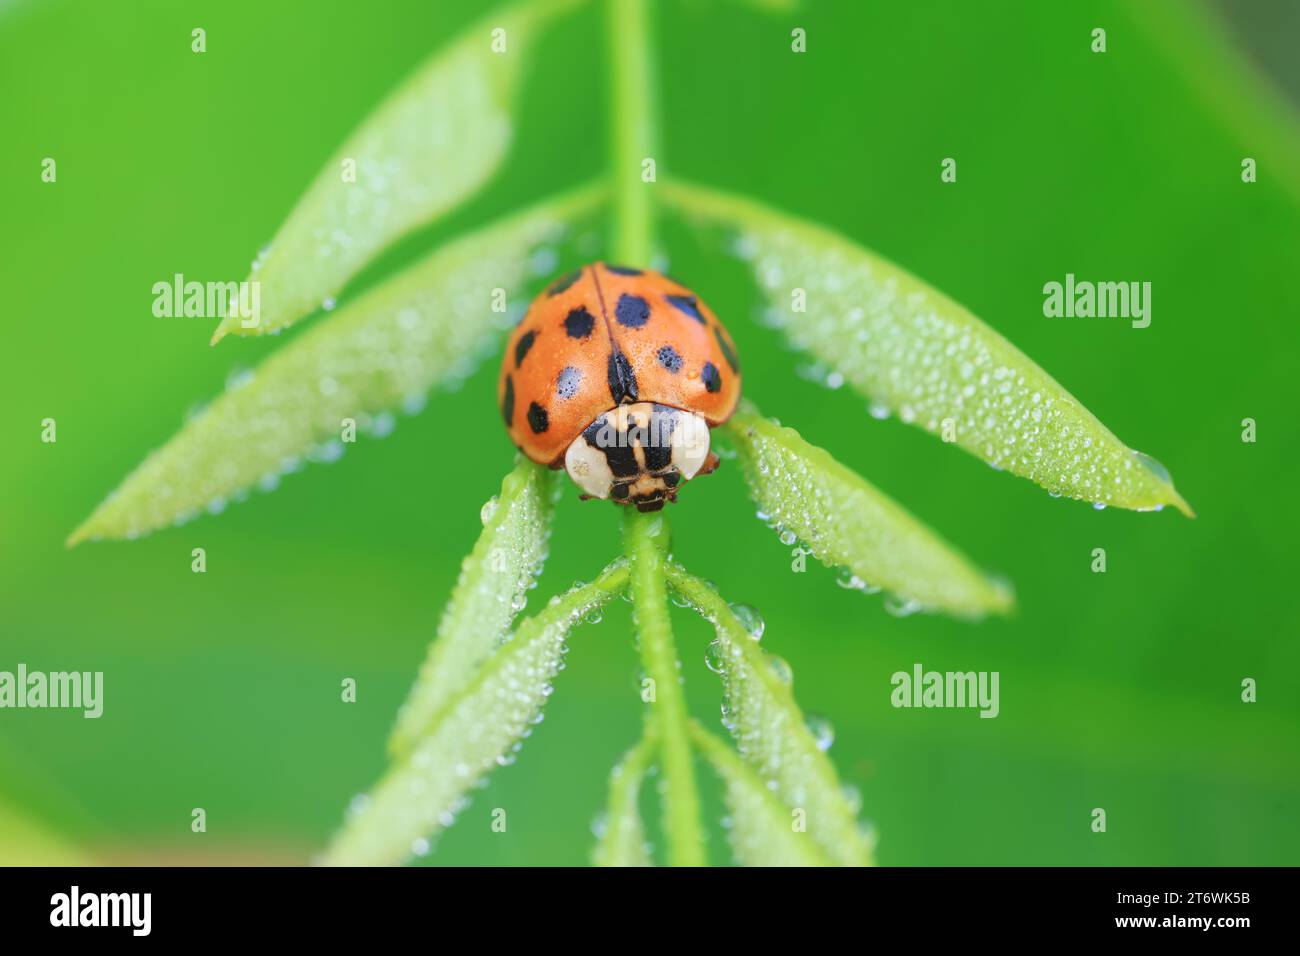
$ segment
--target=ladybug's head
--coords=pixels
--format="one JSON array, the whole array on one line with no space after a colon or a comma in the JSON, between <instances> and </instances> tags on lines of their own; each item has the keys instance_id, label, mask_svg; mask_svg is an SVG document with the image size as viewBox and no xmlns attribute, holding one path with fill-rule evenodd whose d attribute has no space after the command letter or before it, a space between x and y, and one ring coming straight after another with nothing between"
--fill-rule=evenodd
<instances>
[{"instance_id":1,"label":"ladybug's head","mask_svg":"<svg viewBox=\"0 0 1300 956\"><path fill-rule=\"evenodd\" d=\"M701 415L649 401L616 406L593 420L570 445L564 457L566 471L588 497L611 499L621 504L634 504L641 511L658 511L666 501L675 501L678 487L698 474L706 474L717 467L717 457L710 452L710 429Z\"/></svg>"}]
</instances>

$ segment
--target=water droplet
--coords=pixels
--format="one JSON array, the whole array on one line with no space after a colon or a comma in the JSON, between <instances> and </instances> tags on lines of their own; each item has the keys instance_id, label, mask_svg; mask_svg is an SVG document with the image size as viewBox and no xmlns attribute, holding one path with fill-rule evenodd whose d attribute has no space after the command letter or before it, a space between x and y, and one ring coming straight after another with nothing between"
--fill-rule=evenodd
<instances>
[{"instance_id":1,"label":"water droplet","mask_svg":"<svg viewBox=\"0 0 1300 956\"><path fill-rule=\"evenodd\" d=\"M556 250L550 247L541 247L532 254L529 261L530 269L535 276L547 276L555 272L559 259Z\"/></svg>"},{"instance_id":2,"label":"water droplet","mask_svg":"<svg viewBox=\"0 0 1300 956\"><path fill-rule=\"evenodd\" d=\"M499 506L499 501L498 497L494 495L483 505L480 511L480 519L485 526L489 522L496 512Z\"/></svg>"},{"instance_id":3,"label":"water droplet","mask_svg":"<svg viewBox=\"0 0 1300 956\"><path fill-rule=\"evenodd\" d=\"M881 420L887 419L890 415L890 409L886 404L878 402L872 402L868 408L869 413L874 419Z\"/></svg>"},{"instance_id":4,"label":"water droplet","mask_svg":"<svg viewBox=\"0 0 1300 956\"><path fill-rule=\"evenodd\" d=\"M254 378L254 371L250 368L237 366L230 371L226 378L225 385L226 391L233 391L243 387L251 383Z\"/></svg>"},{"instance_id":5,"label":"water droplet","mask_svg":"<svg viewBox=\"0 0 1300 956\"><path fill-rule=\"evenodd\" d=\"M336 307L337 303L336 299L331 296L324 299L321 304L322 309L327 312L331 311Z\"/></svg>"},{"instance_id":6,"label":"water droplet","mask_svg":"<svg viewBox=\"0 0 1300 956\"><path fill-rule=\"evenodd\" d=\"M861 838L868 848L874 852L878 843L878 832L874 824L869 821L864 821L859 824L858 829Z\"/></svg>"},{"instance_id":7,"label":"water droplet","mask_svg":"<svg viewBox=\"0 0 1300 956\"><path fill-rule=\"evenodd\" d=\"M834 730L832 724L825 718L819 715L810 714L806 715L806 724L819 750L825 752L831 747L834 741Z\"/></svg>"},{"instance_id":8,"label":"water droplet","mask_svg":"<svg viewBox=\"0 0 1300 956\"><path fill-rule=\"evenodd\" d=\"M793 680L793 674L792 669L788 662L782 657L774 655L769 658L769 667L778 680L787 685L791 684Z\"/></svg>"},{"instance_id":9,"label":"water droplet","mask_svg":"<svg viewBox=\"0 0 1300 956\"><path fill-rule=\"evenodd\" d=\"M1134 451L1133 454L1138 463L1155 475L1158 479L1167 484L1171 482L1171 477L1166 467L1156 459L1150 456L1140 452Z\"/></svg>"},{"instance_id":10,"label":"water droplet","mask_svg":"<svg viewBox=\"0 0 1300 956\"><path fill-rule=\"evenodd\" d=\"M790 546L794 545L798 539L797 534L791 530L787 529L781 531L779 534L779 539L783 545Z\"/></svg>"},{"instance_id":11,"label":"water droplet","mask_svg":"<svg viewBox=\"0 0 1300 956\"><path fill-rule=\"evenodd\" d=\"M598 839L603 839L608 830L608 816L606 812L602 811L592 820L591 829L592 834Z\"/></svg>"},{"instance_id":12,"label":"water droplet","mask_svg":"<svg viewBox=\"0 0 1300 956\"><path fill-rule=\"evenodd\" d=\"M372 436L378 438L383 438L388 436L395 430L396 424L396 419L390 412L380 412L372 418L369 431Z\"/></svg>"},{"instance_id":13,"label":"water droplet","mask_svg":"<svg viewBox=\"0 0 1300 956\"><path fill-rule=\"evenodd\" d=\"M1092 506L1094 510L1101 511L1106 509L1106 504L1101 502L1094 502Z\"/></svg>"},{"instance_id":14,"label":"water droplet","mask_svg":"<svg viewBox=\"0 0 1300 956\"><path fill-rule=\"evenodd\" d=\"M922 610L922 604L917 600L896 595L889 595L884 602L885 611L896 617L905 617L910 616Z\"/></svg>"},{"instance_id":15,"label":"water droplet","mask_svg":"<svg viewBox=\"0 0 1300 956\"><path fill-rule=\"evenodd\" d=\"M739 603L729 605L731 610L753 640L760 640L765 630L765 623L759 611L751 605Z\"/></svg>"},{"instance_id":16,"label":"water droplet","mask_svg":"<svg viewBox=\"0 0 1300 956\"><path fill-rule=\"evenodd\" d=\"M319 463L332 463L337 461L343 456L345 448L342 442L338 440L331 440L316 447L308 453L309 460Z\"/></svg>"},{"instance_id":17,"label":"water droplet","mask_svg":"<svg viewBox=\"0 0 1300 956\"><path fill-rule=\"evenodd\" d=\"M846 567L840 569L836 581L839 586L846 589L861 591L870 594L878 593L881 589L877 586L871 585L850 569Z\"/></svg>"},{"instance_id":18,"label":"water droplet","mask_svg":"<svg viewBox=\"0 0 1300 956\"><path fill-rule=\"evenodd\" d=\"M722 649L722 645L720 640L714 640L708 646L706 650L705 661L707 667L713 672L719 674L723 674L725 670L725 656Z\"/></svg>"},{"instance_id":19,"label":"water droplet","mask_svg":"<svg viewBox=\"0 0 1300 956\"><path fill-rule=\"evenodd\" d=\"M418 838L411 843L411 853L417 857L425 857L430 853L431 847L430 842L424 838Z\"/></svg>"},{"instance_id":20,"label":"water droplet","mask_svg":"<svg viewBox=\"0 0 1300 956\"><path fill-rule=\"evenodd\" d=\"M589 610L584 617L584 621L589 624L596 624L600 623L603 617L602 609L600 607L596 607Z\"/></svg>"},{"instance_id":21,"label":"water droplet","mask_svg":"<svg viewBox=\"0 0 1300 956\"><path fill-rule=\"evenodd\" d=\"M855 786L846 784L841 789L842 794L852 813L855 815L860 811L862 803L861 793Z\"/></svg>"}]
</instances>

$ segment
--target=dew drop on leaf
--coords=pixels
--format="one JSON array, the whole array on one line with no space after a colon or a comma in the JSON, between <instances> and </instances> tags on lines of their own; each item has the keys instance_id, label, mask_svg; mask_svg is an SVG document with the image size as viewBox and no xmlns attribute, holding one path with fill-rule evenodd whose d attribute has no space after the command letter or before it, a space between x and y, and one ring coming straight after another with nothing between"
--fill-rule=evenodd
<instances>
[{"instance_id":1,"label":"dew drop on leaf","mask_svg":"<svg viewBox=\"0 0 1300 956\"><path fill-rule=\"evenodd\" d=\"M891 594L885 598L884 603L885 610L894 617L908 617L922 610L923 606L918 600Z\"/></svg>"},{"instance_id":2,"label":"dew drop on leaf","mask_svg":"<svg viewBox=\"0 0 1300 956\"><path fill-rule=\"evenodd\" d=\"M793 680L793 674L792 669L788 662L783 657L772 655L769 661L769 665L772 672L783 684L790 685Z\"/></svg>"},{"instance_id":3,"label":"dew drop on leaf","mask_svg":"<svg viewBox=\"0 0 1300 956\"><path fill-rule=\"evenodd\" d=\"M809 713L806 717L806 724L819 750L824 752L830 749L834 741L834 729L831 723L824 717Z\"/></svg>"},{"instance_id":4,"label":"dew drop on leaf","mask_svg":"<svg viewBox=\"0 0 1300 956\"><path fill-rule=\"evenodd\" d=\"M757 641L762 638L765 628L765 623L759 611L751 605L740 603L729 605L732 612L741 623L752 639Z\"/></svg>"},{"instance_id":5,"label":"dew drop on leaf","mask_svg":"<svg viewBox=\"0 0 1300 956\"><path fill-rule=\"evenodd\" d=\"M720 641L714 640L707 646L705 658L706 665L713 673L722 674L725 669L725 658Z\"/></svg>"}]
</instances>

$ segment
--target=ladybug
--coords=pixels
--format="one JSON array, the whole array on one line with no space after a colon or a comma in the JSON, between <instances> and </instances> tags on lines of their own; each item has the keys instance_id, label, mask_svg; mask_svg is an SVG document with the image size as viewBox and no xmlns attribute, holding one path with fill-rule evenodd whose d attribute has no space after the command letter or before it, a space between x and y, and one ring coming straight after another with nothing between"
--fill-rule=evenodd
<instances>
[{"instance_id":1,"label":"ladybug","mask_svg":"<svg viewBox=\"0 0 1300 956\"><path fill-rule=\"evenodd\" d=\"M563 466L586 498L608 499L646 511L659 511L666 501L675 501L680 483L715 470L719 459L710 450L710 428L726 421L736 409L741 387L740 368L732 338L710 309L691 290L656 272L597 262L554 280L533 302L508 341L502 363L498 393L500 409L512 441L530 460L557 469Z\"/></svg>"}]
</instances>

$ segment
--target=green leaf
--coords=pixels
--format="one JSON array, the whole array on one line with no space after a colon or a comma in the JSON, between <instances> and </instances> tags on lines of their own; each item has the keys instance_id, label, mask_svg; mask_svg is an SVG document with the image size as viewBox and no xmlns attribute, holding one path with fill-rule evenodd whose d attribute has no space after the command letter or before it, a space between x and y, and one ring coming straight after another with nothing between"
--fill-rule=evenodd
<instances>
[{"instance_id":1,"label":"green leaf","mask_svg":"<svg viewBox=\"0 0 1300 956\"><path fill-rule=\"evenodd\" d=\"M593 865L607 867L639 867L652 865L638 803L639 792L647 769L657 747L657 740L648 734L620 760L611 773L607 808L603 822L603 829L593 853Z\"/></svg>"},{"instance_id":2,"label":"green leaf","mask_svg":"<svg viewBox=\"0 0 1300 956\"><path fill-rule=\"evenodd\" d=\"M1157 510L1169 503L1191 515L1160 463L1125 446L1072 396L1014 346L958 304L891 263L831 231L744 199L677 182L661 184L660 195L683 215L738 231L733 247L751 264L760 287L770 301L772 320L796 346L810 353L881 408L895 410L901 419L940 435L948 422L957 444L995 467L1029 478L1054 494L1137 510ZM794 312L794 289L805 291L807 312Z\"/></svg>"},{"instance_id":3,"label":"green leaf","mask_svg":"<svg viewBox=\"0 0 1300 956\"><path fill-rule=\"evenodd\" d=\"M454 698L405 758L394 765L369 795L354 804L350 816L323 861L330 865L393 865L430 851L432 838L449 825L467 802L466 795L474 783L505 760L508 752L528 733L548 696L565 650L565 638L582 617L618 594L627 583L627 568L620 562L607 567L596 580L553 599L547 608L521 623L512 639L484 664L469 687Z\"/></svg>"},{"instance_id":4,"label":"green leaf","mask_svg":"<svg viewBox=\"0 0 1300 956\"><path fill-rule=\"evenodd\" d=\"M545 0L503 8L480 21L431 58L387 98L328 161L253 268L250 280L259 283L260 305L255 326L232 311L212 336L214 344L226 334L259 335L282 329L321 307L377 254L406 233L435 220L477 192L501 164L514 134L513 108L523 61L544 26L579 0ZM505 52L493 52L493 30L504 30ZM345 180L345 162L355 171L354 181Z\"/></svg>"},{"instance_id":5,"label":"green leaf","mask_svg":"<svg viewBox=\"0 0 1300 956\"><path fill-rule=\"evenodd\" d=\"M827 866L828 860L805 830L797 829L799 811L787 808L750 767L715 737L695 723L691 723L692 738L696 746L723 781L726 801L731 817L728 835L737 862L744 866Z\"/></svg>"},{"instance_id":6,"label":"green leaf","mask_svg":"<svg viewBox=\"0 0 1300 956\"><path fill-rule=\"evenodd\" d=\"M883 589L902 602L890 608L899 611L931 609L967 617L1007 612L1015 602L1009 588L980 572L962 555L887 496L835 460L828 452L805 441L796 431L763 418L751 404L744 401L726 428L735 442L753 498L785 544L798 540L826 565L840 569L844 586L871 591Z\"/></svg>"},{"instance_id":7,"label":"green leaf","mask_svg":"<svg viewBox=\"0 0 1300 956\"><path fill-rule=\"evenodd\" d=\"M465 688L484 661L507 639L512 621L525 604L528 590L534 583L545 559L557 486L551 471L520 456L513 471L503 481L501 492L483 507L484 528L470 555L464 560L455 590L439 624L438 635L402 708L388 745L393 756L404 755L454 695Z\"/></svg>"},{"instance_id":8,"label":"green leaf","mask_svg":"<svg viewBox=\"0 0 1300 956\"><path fill-rule=\"evenodd\" d=\"M529 256L560 238L574 220L595 208L604 193L591 187L542 205L450 243L338 311L269 357L247 381L227 390L160 449L151 454L69 539L69 544L100 537L132 538L196 515L202 509L218 512L229 499L256 484L270 488L323 445L327 458L345 447L339 441L346 420L381 429L385 410L419 403L432 386L461 381L497 339L503 317L490 312L493 288L518 292L530 273Z\"/></svg>"},{"instance_id":9,"label":"green leaf","mask_svg":"<svg viewBox=\"0 0 1300 956\"><path fill-rule=\"evenodd\" d=\"M673 563L664 565L669 583L677 593L715 627L717 636L716 666L724 680L726 725L736 740L740 753L788 808L803 810L807 831L826 856L836 865L861 866L872 863L873 839L858 826L855 806L839 783L835 769L809 729L777 661L768 657L720 595L708 584Z\"/></svg>"}]
</instances>

